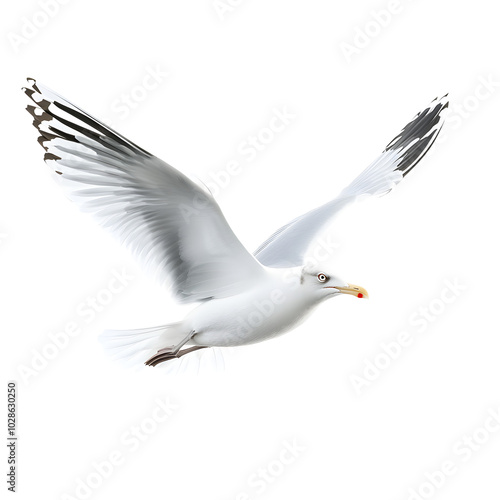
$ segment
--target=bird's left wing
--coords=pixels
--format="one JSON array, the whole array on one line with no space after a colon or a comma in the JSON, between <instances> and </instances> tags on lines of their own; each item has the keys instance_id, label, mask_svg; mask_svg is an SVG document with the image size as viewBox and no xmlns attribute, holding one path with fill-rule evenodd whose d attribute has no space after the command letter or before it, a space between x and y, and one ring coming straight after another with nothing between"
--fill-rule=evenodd
<instances>
[{"instance_id":1,"label":"bird's left wing","mask_svg":"<svg viewBox=\"0 0 500 500\"><path fill-rule=\"evenodd\" d=\"M384 195L393 189L417 164L427 152L439 134L444 121L443 112L448 106L447 95L440 99L436 99L426 108L415 116L387 146L380 156L370 165L347 187L335 198L329 202L298 217L279 229L264 242L253 254L264 265L271 267L292 267L302 265L305 253L319 233L343 207L367 195Z\"/></svg>"},{"instance_id":2,"label":"bird's left wing","mask_svg":"<svg viewBox=\"0 0 500 500\"><path fill-rule=\"evenodd\" d=\"M152 272L164 284L169 284L179 302L193 302L233 295L246 289L264 274L264 268L244 247L234 234L213 197L208 192L175 169L125 138L49 89L30 79L31 87L23 89L33 102L27 107L40 134L38 141L46 151L44 159L55 169L70 198L78 203L81 209L93 213L101 224L112 231Z\"/></svg>"}]
</instances>

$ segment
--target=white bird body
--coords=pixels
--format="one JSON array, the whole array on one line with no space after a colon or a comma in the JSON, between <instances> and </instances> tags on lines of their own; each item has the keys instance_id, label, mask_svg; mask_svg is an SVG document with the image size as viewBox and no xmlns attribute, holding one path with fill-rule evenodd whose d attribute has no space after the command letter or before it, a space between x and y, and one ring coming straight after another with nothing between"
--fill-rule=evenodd
<instances>
[{"instance_id":1,"label":"white bird body","mask_svg":"<svg viewBox=\"0 0 500 500\"><path fill-rule=\"evenodd\" d=\"M288 331L304 320L317 304L330 297L342 294L367 297L366 290L327 273L321 266L305 262L306 252L320 232L344 206L366 197L387 194L421 160L435 140L443 124L442 114L449 104L443 99L434 101L414 118L384 150L380 156L334 199L298 217L279 229L252 254L247 251L232 231L211 193L169 165L136 145L49 89L31 80L31 87L23 89L33 102L27 107L40 134L39 142L45 150L45 161L55 166L57 177L69 195L84 211L92 213L102 225L115 233L162 283L168 283L178 302L198 304L182 321L161 326L136 330L103 332L101 339L106 349L118 357L130 358L138 356L150 366L179 357L197 349L216 346L239 346L263 341Z\"/></svg>"},{"instance_id":2,"label":"white bird body","mask_svg":"<svg viewBox=\"0 0 500 500\"><path fill-rule=\"evenodd\" d=\"M287 331L301 323L318 303L314 295L306 292L300 282L300 273L298 268L290 269L275 269L267 268L266 273L266 279L260 281L258 286L253 286L246 291L237 295L221 299L214 299L201 304L189 313L182 323L185 332L194 331L198 332L189 343L193 345L204 346L218 346L223 347L245 345L267 340Z\"/></svg>"}]
</instances>

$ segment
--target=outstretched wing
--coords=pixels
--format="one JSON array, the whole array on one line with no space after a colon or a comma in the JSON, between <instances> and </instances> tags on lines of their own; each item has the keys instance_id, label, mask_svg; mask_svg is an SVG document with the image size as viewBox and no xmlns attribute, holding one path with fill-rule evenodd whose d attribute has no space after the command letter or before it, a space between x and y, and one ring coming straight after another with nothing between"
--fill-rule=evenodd
<instances>
[{"instance_id":1,"label":"outstretched wing","mask_svg":"<svg viewBox=\"0 0 500 500\"><path fill-rule=\"evenodd\" d=\"M265 272L263 267L243 246L232 231L213 197L183 174L125 138L49 89L30 79L31 87L23 89L33 102L27 107L40 134L38 141L46 151L44 159L53 166L70 197L85 211L93 213L101 224L114 232L164 284L170 283L179 302L192 302L229 296L246 289Z\"/></svg>"},{"instance_id":2,"label":"outstretched wing","mask_svg":"<svg viewBox=\"0 0 500 500\"><path fill-rule=\"evenodd\" d=\"M271 267L290 267L302 265L304 255L318 233L343 207L364 195L384 195L393 189L417 164L427 152L439 134L444 121L443 112L448 106L447 95L440 99L436 99L426 108L415 116L387 146L380 156L369 166L335 199L298 217L279 229L253 253L262 264Z\"/></svg>"}]
</instances>

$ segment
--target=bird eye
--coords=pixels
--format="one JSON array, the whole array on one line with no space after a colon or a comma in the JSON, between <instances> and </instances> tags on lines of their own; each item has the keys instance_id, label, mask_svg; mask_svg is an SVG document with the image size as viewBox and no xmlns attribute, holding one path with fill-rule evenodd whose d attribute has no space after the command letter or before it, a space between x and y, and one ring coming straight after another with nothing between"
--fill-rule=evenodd
<instances>
[{"instance_id":1,"label":"bird eye","mask_svg":"<svg viewBox=\"0 0 500 500\"><path fill-rule=\"evenodd\" d=\"M328 278L327 277L326 275L321 273L320 275L319 273L317 277L320 282L326 282Z\"/></svg>"}]
</instances>

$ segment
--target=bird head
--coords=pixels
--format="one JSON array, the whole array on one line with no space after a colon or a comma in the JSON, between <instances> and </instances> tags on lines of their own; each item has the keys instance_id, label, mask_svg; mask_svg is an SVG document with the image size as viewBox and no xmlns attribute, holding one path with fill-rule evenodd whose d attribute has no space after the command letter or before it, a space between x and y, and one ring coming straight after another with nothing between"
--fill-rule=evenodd
<instances>
[{"instance_id":1,"label":"bird head","mask_svg":"<svg viewBox=\"0 0 500 500\"><path fill-rule=\"evenodd\" d=\"M312 268L306 266L302 269L300 281L301 286L306 288L309 293L313 294L317 300L321 300L342 294L352 295L359 298L368 298L368 292L361 286L350 284L326 271L320 269Z\"/></svg>"}]
</instances>

